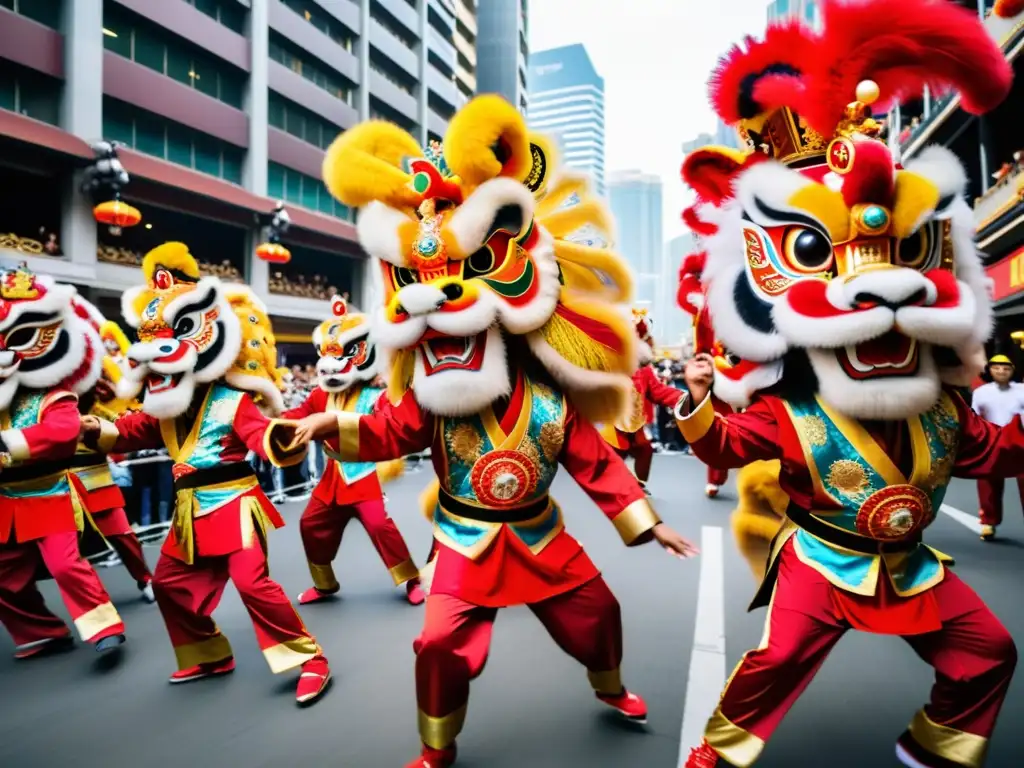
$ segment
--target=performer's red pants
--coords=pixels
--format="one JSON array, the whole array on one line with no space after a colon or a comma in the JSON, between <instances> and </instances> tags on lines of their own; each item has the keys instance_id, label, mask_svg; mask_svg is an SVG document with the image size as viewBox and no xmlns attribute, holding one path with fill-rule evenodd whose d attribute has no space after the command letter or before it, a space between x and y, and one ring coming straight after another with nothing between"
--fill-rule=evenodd
<instances>
[{"instance_id":1,"label":"performer's red pants","mask_svg":"<svg viewBox=\"0 0 1024 768\"><path fill-rule=\"evenodd\" d=\"M480 607L446 594L432 594L427 598L424 628L413 647L417 655L415 668L421 740L438 750L453 744L464 723L471 681L481 673L487 660L497 609ZM561 649L581 663L587 669L592 687L598 692L615 695L623 690L619 672L623 652L620 606L602 577L597 577L577 589L529 606Z\"/></svg>"},{"instance_id":2,"label":"performer's red pants","mask_svg":"<svg viewBox=\"0 0 1024 768\"><path fill-rule=\"evenodd\" d=\"M69 632L63 621L48 610L35 582L40 560L54 579L67 609L82 640L96 642L106 637L125 633L124 625L94 569L79 553L77 532L56 533L33 541L18 544L13 541L0 545L0 622L8 629L17 647L67 636Z\"/></svg>"},{"instance_id":3,"label":"performer's red pants","mask_svg":"<svg viewBox=\"0 0 1024 768\"><path fill-rule=\"evenodd\" d=\"M648 481L651 469L654 451L645 429L641 429L634 433L619 432L619 436L629 446L624 449L617 449L617 453L624 459L631 456L634 460L634 471L637 478L642 484Z\"/></svg>"},{"instance_id":4,"label":"performer's red pants","mask_svg":"<svg viewBox=\"0 0 1024 768\"><path fill-rule=\"evenodd\" d=\"M728 481L728 470L723 470L707 467L707 484L721 487L723 485Z\"/></svg>"},{"instance_id":5,"label":"performer's red pants","mask_svg":"<svg viewBox=\"0 0 1024 768\"><path fill-rule=\"evenodd\" d=\"M129 524L124 508L119 507L94 513L91 515L96 528L119 556L127 571L141 588L152 581L152 575L145 560L141 543Z\"/></svg>"},{"instance_id":6,"label":"performer's red pants","mask_svg":"<svg viewBox=\"0 0 1024 768\"><path fill-rule=\"evenodd\" d=\"M253 545L224 556L196 558L192 566L162 553L153 580L154 592L174 649L179 669L184 670L200 664L223 661L233 655L232 648L211 617L219 602L229 579L234 583L254 625L259 645L274 674L300 666L321 651L279 584L270 578L267 558L262 543L258 541Z\"/></svg>"},{"instance_id":7,"label":"performer's red pants","mask_svg":"<svg viewBox=\"0 0 1024 768\"><path fill-rule=\"evenodd\" d=\"M831 650L847 630L831 598L836 589L817 571L801 562L789 543L780 555L778 579L768 613L762 646L745 654L733 674L708 725L705 739L729 762L741 768L752 765L778 725L812 679ZM936 673L929 703L917 715L910 727L911 736L924 752L953 764L979 768L1016 664L1017 654L1012 637L977 595L948 569L942 582L933 588L942 624L941 630L903 638L925 662L933 666Z\"/></svg>"},{"instance_id":8,"label":"performer's red pants","mask_svg":"<svg viewBox=\"0 0 1024 768\"><path fill-rule=\"evenodd\" d=\"M1003 477L992 477L978 479L978 492L980 504L980 522L984 525L999 526L1003 521L1003 501L1005 482ZM1022 505L1024 505L1024 476L1017 476L1016 482Z\"/></svg>"},{"instance_id":9,"label":"performer's red pants","mask_svg":"<svg viewBox=\"0 0 1024 768\"><path fill-rule=\"evenodd\" d=\"M387 513L383 500L379 498L342 506L326 503L313 497L310 501L300 520L300 532L314 585L320 592L336 592L339 586L331 564L338 553L345 528L355 518L362 524L397 586L418 576L418 570L412 560L407 545L394 522Z\"/></svg>"}]
</instances>

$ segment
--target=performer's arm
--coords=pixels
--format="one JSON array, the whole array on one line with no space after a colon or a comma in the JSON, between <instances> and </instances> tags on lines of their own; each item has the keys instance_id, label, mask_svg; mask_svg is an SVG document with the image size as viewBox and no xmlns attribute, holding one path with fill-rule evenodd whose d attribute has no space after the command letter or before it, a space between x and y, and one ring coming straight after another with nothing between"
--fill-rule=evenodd
<instances>
[{"instance_id":1,"label":"performer's arm","mask_svg":"<svg viewBox=\"0 0 1024 768\"><path fill-rule=\"evenodd\" d=\"M984 418L986 415L983 399L978 395L984 391L979 387L973 391L971 401L971 407L976 413Z\"/></svg>"},{"instance_id":2,"label":"performer's arm","mask_svg":"<svg viewBox=\"0 0 1024 768\"><path fill-rule=\"evenodd\" d=\"M624 462L611 448L592 424L570 408L564 421L564 437L560 455L560 462L580 486L612 522L625 543L630 546L651 540L653 530L661 521L647 501L643 490Z\"/></svg>"},{"instance_id":3,"label":"performer's arm","mask_svg":"<svg viewBox=\"0 0 1024 768\"><path fill-rule=\"evenodd\" d=\"M164 447L159 420L152 416L141 412L133 412L121 416L114 422L98 419L100 432L94 432L84 435L83 442L89 447L108 455L112 453L122 454L145 450L160 449Z\"/></svg>"},{"instance_id":4,"label":"performer's arm","mask_svg":"<svg viewBox=\"0 0 1024 768\"><path fill-rule=\"evenodd\" d=\"M0 431L0 453L8 453L15 461L45 460L62 459L74 454L78 440L80 419L77 396L69 392L59 392L48 396L42 407L39 423L20 429L11 429Z\"/></svg>"},{"instance_id":5,"label":"performer's arm","mask_svg":"<svg viewBox=\"0 0 1024 768\"><path fill-rule=\"evenodd\" d=\"M312 416L301 422L297 434L298 440L321 439L337 436L339 440L339 453L344 461L377 462L389 461L426 450L432 443L435 426L434 417L421 409L412 393L407 393L397 405L378 400L378 406L373 414L361 415L350 412L339 412Z\"/></svg>"},{"instance_id":6,"label":"performer's arm","mask_svg":"<svg viewBox=\"0 0 1024 768\"><path fill-rule=\"evenodd\" d=\"M715 469L738 469L755 460L768 460L782 458L778 426L774 413L764 400L758 399L742 413L733 413L725 416L715 412L712 395L708 394L696 407L692 407L688 399L681 400L676 409L676 419L682 436L689 444L693 452L702 462Z\"/></svg>"},{"instance_id":7,"label":"performer's arm","mask_svg":"<svg viewBox=\"0 0 1024 768\"><path fill-rule=\"evenodd\" d=\"M322 413L326 410L327 400L327 393L319 387L315 387L306 398L299 406L285 411L281 414L280 418L298 420L317 413Z\"/></svg>"},{"instance_id":8,"label":"performer's arm","mask_svg":"<svg viewBox=\"0 0 1024 768\"><path fill-rule=\"evenodd\" d=\"M999 427L974 412L957 393L950 394L957 409L961 427L959 444L957 448L954 472L955 476L972 478L987 477L1011 477L1020 475L1024 464L1024 426L1021 415L1017 415L1005 426Z\"/></svg>"},{"instance_id":9,"label":"performer's arm","mask_svg":"<svg viewBox=\"0 0 1024 768\"><path fill-rule=\"evenodd\" d=\"M234 432L248 448L262 459L270 461L276 467L292 466L301 462L306 454L306 446L292 447L294 437L295 423L266 417L256 406L250 396L246 394L242 398L236 410L233 425Z\"/></svg>"},{"instance_id":10,"label":"performer's arm","mask_svg":"<svg viewBox=\"0 0 1024 768\"><path fill-rule=\"evenodd\" d=\"M669 409L675 408L679 400L683 397L684 393L680 390L670 386L661 381L652 368L648 366L642 370L646 383L646 398L656 404Z\"/></svg>"}]
</instances>

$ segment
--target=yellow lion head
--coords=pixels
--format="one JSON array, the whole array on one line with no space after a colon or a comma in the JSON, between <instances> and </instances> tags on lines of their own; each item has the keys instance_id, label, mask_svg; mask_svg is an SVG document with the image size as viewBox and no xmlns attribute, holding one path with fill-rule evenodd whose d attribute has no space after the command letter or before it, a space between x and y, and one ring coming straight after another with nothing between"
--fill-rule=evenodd
<instances>
[{"instance_id":1,"label":"yellow lion head","mask_svg":"<svg viewBox=\"0 0 1024 768\"><path fill-rule=\"evenodd\" d=\"M376 273L383 306L372 321L375 342L392 355L391 395L394 399L412 387L421 405L437 414L454 415L473 413L509 391L511 384L508 362L538 361L590 419L614 418L624 407L635 362L635 337L626 305L633 286L626 263L606 247L612 223L584 178L556 172L556 159L549 141L529 131L521 114L498 96L480 96L454 115L443 143L421 149L414 138L393 124L371 120L344 133L328 148L323 167L325 184L342 203L362 208L358 226L361 244L378 262Z\"/></svg>"}]
</instances>

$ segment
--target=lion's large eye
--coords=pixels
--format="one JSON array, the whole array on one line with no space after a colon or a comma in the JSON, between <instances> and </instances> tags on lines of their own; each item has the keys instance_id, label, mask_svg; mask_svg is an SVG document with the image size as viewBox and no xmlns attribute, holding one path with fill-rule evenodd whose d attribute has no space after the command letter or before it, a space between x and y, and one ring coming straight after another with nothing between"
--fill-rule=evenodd
<instances>
[{"instance_id":1,"label":"lion's large eye","mask_svg":"<svg viewBox=\"0 0 1024 768\"><path fill-rule=\"evenodd\" d=\"M789 265L797 271L811 273L822 272L831 267L833 256L832 244L826 236L814 229L803 227L791 227L785 234L783 241L783 253Z\"/></svg>"},{"instance_id":2,"label":"lion's large eye","mask_svg":"<svg viewBox=\"0 0 1024 768\"><path fill-rule=\"evenodd\" d=\"M392 266L392 274L395 286L399 289L418 282L416 275L412 270L404 267L396 267Z\"/></svg>"},{"instance_id":3,"label":"lion's large eye","mask_svg":"<svg viewBox=\"0 0 1024 768\"><path fill-rule=\"evenodd\" d=\"M202 321L201 314L196 312L183 315L176 319L173 331L176 338L184 338L192 336L200 327Z\"/></svg>"},{"instance_id":4,"label":"lion's large eye","mask_svg":"<svg viewBox=\"0 0 1024 768\"><path fill-rule=\"evenodd\" d=\"M35 327L21 327L15 329L8 335L6 340L8 349L22 349L32 346L35 342L40 329Z\"/></svg>"},{"instance_id":5,"label":"lion's large eye","mask_svg":"<svg viewBox=\"0 0 1024 768\"><path fill-rule=\"evenodd\" d=\"M930 248L930 239L927 226L923 226L914 233L908 237L897 242L897 255L898 263L902 266L913 268L921 267L929 254Z\"/></svg>"},{"instance_id":6,"label":"lion's large eye","mask_svg":"<svg viewBox=\"0 0 1024 768\"><path fill-rule=\"evenodd\" d=\"M484 246L472 254L463 264L463 279L469 279L486 275L493 271L497 265L497 260L494 252L490 247Z\"/></svg>"}]
</instances>

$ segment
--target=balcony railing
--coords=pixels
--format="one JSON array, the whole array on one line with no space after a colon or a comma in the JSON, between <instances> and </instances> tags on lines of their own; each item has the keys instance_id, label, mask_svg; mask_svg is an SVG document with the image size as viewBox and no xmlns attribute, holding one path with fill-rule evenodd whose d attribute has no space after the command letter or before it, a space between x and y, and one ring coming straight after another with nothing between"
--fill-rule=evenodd
<instances>
[{"instance_id":1,"label":"balcony railing","mask_svg":"<svg viewBox=\"0 0 1024 768\"><path fill-rule=\"evenodd\" d=\"M1024 165L1016 163L1006 171L989 190L975 200L974 213L976 229L979 231L1024 200Z\"/></svg>"}]
</instances>

